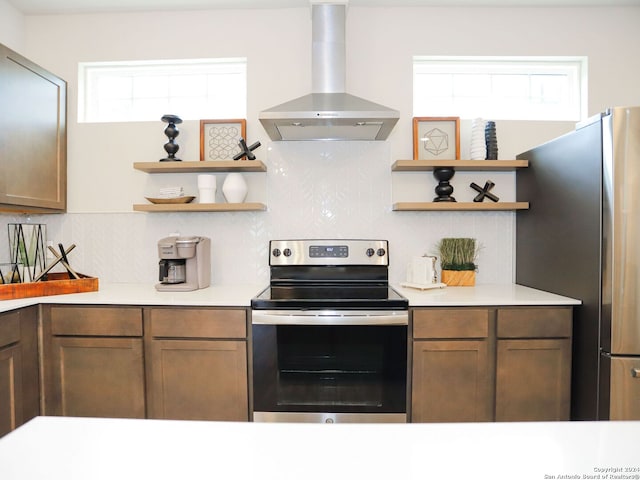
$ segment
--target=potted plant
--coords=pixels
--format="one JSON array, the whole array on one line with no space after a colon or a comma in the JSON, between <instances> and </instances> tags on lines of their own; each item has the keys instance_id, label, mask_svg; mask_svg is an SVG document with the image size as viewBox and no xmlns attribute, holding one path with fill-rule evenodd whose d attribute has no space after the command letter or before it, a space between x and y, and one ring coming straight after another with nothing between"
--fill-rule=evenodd
<instances>
[{"instance_id":1,"label":"potted plant","mask_svg":"<svg viewBox=\"0 0 640 480\"><path fill-rule=\"evenodd\" d=\"M478 250L476 239L472 238L442 238L437 247L440 255L441 270L441 281L449 286L471 286L475 285L475 272L477 268L476 261Z\"/></svg>"}]
</instances>

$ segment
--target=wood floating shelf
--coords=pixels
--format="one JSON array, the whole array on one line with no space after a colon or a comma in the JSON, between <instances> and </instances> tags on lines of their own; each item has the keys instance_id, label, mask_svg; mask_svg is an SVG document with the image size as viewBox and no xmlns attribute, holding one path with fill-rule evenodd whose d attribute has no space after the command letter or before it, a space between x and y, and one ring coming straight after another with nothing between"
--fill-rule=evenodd
<instances>
[{"instance_id":1,"label":"wood floating shelf","mask_svg":"<svg viewBox=\"0 0 640 480\"><path fill-rule=\"evenodd\" d=\"M477 202L399 202L393 204L392 211L484 211L498 211L525 210L529 208L529 202L499 202L495 203Z\"/></svg>"},{"instance_id":2,"label":"wood floating shelf","mask_svg":"<svg viewBox=\"0 0 640 480\"><path fill-rule=\"evenodd\" d=\"M503 170L511 170L528 167L528 160L396 160L392 167L392 171L399 172L404 172L429 171L436 168L447 167L451 167L461 170L477 170L475 171L490 170L496 171Z\"/></svg>"},{"instance_id":3,"label":"wood floating shelf","mask_svg":"<svg viewBox=\"0 0 640 480\"><path fill-rule=\"evenodd\" d=\"M170 162L134 162L134 169L149 173L187 173L210 172L267 172L266 164L259 160L241 160L237 161L229 160L227 161L192 161Z\"/></svg>"},{"instance_id":4,"label":"wood floating shelf","mask_svg":"<svg viewBox=\"0 0 640 480\"><path fill-rule=\"evenodd\" d=\"M247 203L215 203L205 204L195 203L173 204L133 204L133 210L143 212L228 212L251 211L266 211L267 208L265 204L257 202L251 202Z\"/></svg>"}]
</instances>

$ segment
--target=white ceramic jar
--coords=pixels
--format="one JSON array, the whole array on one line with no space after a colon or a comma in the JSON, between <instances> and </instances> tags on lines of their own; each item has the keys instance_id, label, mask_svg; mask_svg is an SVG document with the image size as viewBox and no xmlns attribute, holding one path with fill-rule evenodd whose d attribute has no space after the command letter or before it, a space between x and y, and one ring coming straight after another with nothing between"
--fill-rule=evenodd
<instances>
[{"instance_id":1,"label":"white ceramic jar","mask_svg":"<svg viewBox=\"0 0 640 480\"><path fill-rule=\"evenodd\" d=\"M199 203L215 203L216 187L216 176L209 174L202 174L198 176Z\"/></svg>"}]
</instances>

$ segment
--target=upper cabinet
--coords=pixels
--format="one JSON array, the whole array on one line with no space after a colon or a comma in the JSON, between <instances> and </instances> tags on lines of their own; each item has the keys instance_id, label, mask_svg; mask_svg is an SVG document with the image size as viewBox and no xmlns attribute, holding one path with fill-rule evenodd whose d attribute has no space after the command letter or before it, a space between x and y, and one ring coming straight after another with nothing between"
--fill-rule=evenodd
<instances>
[{"instance_id":1,"label":"upper cabinet","mask_svg":"<svg viewBox=\"0 0 640 480\"><path fill-rule=\"evenodd\" d=\"M57 213L66 211L66 82L6 47L0 44L0 104L3 110L0 120L0 211L31 213Z\"/></svg>"}]
</instances>

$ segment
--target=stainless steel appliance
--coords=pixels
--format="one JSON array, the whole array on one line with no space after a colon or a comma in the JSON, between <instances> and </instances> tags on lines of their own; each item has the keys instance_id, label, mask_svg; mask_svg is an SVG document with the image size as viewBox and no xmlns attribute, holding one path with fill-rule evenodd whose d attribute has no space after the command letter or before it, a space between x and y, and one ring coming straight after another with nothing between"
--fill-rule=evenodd
<instances>
[{"instance_id":1,"label":"stainless steel appliance","mask_svg":"<svg viewBox=\"0 0 640 480\"><path fill-rule=\"evenodd\" d=\"M346 422L406 422L408 301L388 285L389 250L387 240L279 240L270 242L271 285L252 300L253 396L254 421Z\"/></svg>"},{"instance_id":2,"label":"stainless steel appliance","mask_svg":"<svg viewBox=\"0 0 640 480\"><path fill-rule=\"evenodd\" d=\"M581 305L575 309L574 328L572 398L572 418L579 420L608 419L617 420L640 419L640 107L617 107L576 126L574 131L519 155L518 159L529 159L530 167L517 175L517 195L531 200L530 210L517 213L516 279L518 283L583 300Z\"/></svg>"},{"instance_id":3,"label":"stainless steel appliance","mask_svg":"<svg viewBox=\"0 0 640 480\"><path fill-rule=\"evenodd\" d=\"M320 2L312 1L312 93L260 112L259 119L271 139L275 141L288 140L386 140L399 118L399 112L384 106L345 92L346 76L345 71L346 5L339 2Z\"/></svg>"},{"instance_id":4,"label":"stainless steel appliance","mask_svg":"<svg viewBox=\"0 0 640 480\"><path fill-rule=\"evenodd\" d=\"M208 287L210 283L211 268L210 259L211 252L210 239L206 237L198 236L181 237L177 236L162 238L157 244L159 259L159 283L154 287L159 291L191 291Z\"/></svg>"}]
</instances>

